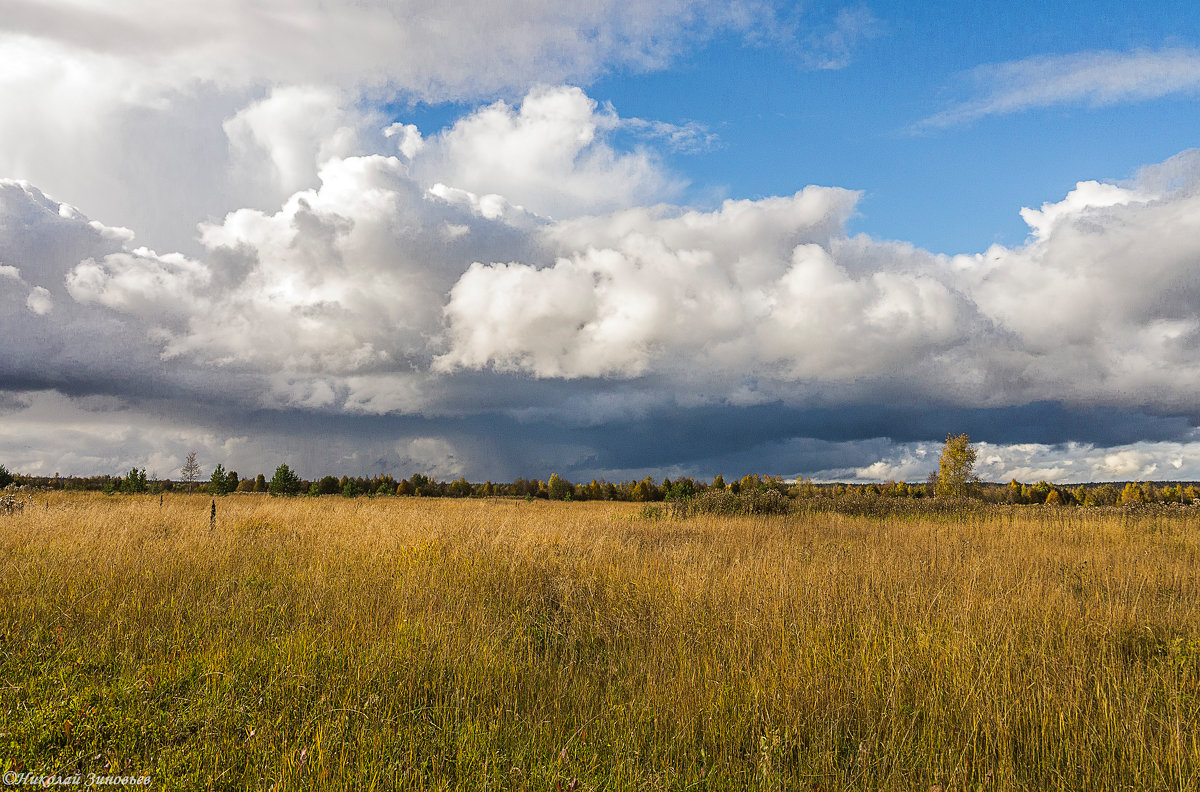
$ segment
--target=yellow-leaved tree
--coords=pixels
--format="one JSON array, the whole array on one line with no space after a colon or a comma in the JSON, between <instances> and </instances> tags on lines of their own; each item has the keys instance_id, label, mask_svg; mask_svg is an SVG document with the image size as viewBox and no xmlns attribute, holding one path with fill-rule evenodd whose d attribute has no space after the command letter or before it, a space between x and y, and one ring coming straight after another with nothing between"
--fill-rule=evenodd
<instances>
[{"instance_id":1,"label":"yellow-leaved tree","mask_svg":"<svg viewBox=\"0 0 1200 792\"><path fill-rule=\"evenodd\" d=\"M977 454L967 434L947 435L939 460L939 469L936 480L935 493L937 497L963 497L968 494L970 486L978 481L973 472Z\"/></svg>"}]
</instances>

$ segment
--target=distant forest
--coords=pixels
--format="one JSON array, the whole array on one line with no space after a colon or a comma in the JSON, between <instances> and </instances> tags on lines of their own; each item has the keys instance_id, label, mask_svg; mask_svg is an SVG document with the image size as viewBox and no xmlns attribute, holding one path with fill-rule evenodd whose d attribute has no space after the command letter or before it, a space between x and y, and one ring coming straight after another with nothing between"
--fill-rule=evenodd
<instances>
[{"instance_id":1,"label":"distant forest","mask_svg":"<svg viewBox=\"0 0 1200 792\"><path fill-rule=\"evenodd\" d=\"M939 500L937 472L924 483L894 482L865 484L815 483L809 480L787 481L777 476L750 475L728 482L719 475L709 482L686 477L614 482L594 479L587 483L573 483L556 474L545 480L520 478L506 483L472 483L463 478L448 482L420 473L398 480L388 473L370 477L326 476L313 480L301 479L286 465L279 466L270 480L263 474L245 478L219 465L206 480L185 481L148 478L144 470L133 469L124 475L48 477L9 473L0 465L0 485L52 490L100 491L111 494L191 492L225 496L232 493L261 493L284 496L316 496L371 497L394 496L466 498L498 497L571 501L597 500L654 503L679 503L700 499L735 498L737 503L759 502L763 511L774 511L768 503L807 502L851 503L883 500ZM1200 484L1193 482L1132 482L1061 485L1043 481L1030 484L1013 480L1007 483L970 482L953 497L995 504L1035 504L1101 506L1140 504L1200 504Z\"/></svg>"}]
</instances>

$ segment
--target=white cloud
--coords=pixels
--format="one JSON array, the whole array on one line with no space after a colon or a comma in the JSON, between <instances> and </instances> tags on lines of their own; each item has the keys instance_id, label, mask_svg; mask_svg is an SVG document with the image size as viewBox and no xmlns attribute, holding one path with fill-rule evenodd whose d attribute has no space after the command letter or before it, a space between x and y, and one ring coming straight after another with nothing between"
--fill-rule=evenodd
<instances>
[{"instance_id":1,"label":"white cloud","mask_svg":"<svg viewBox=\"0 0 1200 792\"><path fill-rule=\"evenodd\" d=\"M373 157L330 161L321 171L321 188L297 193L274 215L247 209L229 215L222 224L205 226L202 238L208 249L221 252L231 263L218 284L220 299L196 303L187 332L173 336L167 353L254 364L296 372L352 372L380 366L391 369L426 354L427 335L437 330L442 295L464 265L462 258L475 240L453 240L440 230L445 218L455 216L444 203L422 195L397 158Z\"/></svg>"},{"instance_id":2,"label":"white cloud","mask_svg":"<svg viewBox=\"0 0 1200 792\"><path fill-rule=\"evenodd\" d=\"M606 141L607 135L622 123L614 111L598 109L597 103L578 88L560 86L535 88L515 107L501 101L473 112L436 137L428 139L413 164L415 174L426 183L439 182L478 194L498 194L513 203L544 216L561 218L581 214L592 214L655 201L676 191L679 186L671 180L649 152L618 153Z\"/></svg>"},{"instance_id":3,"label":"white cloud","mask_svg":"<svg viewBox=\"0 0 1200 792\"><path fill-rule=\"evenodd\" d=\"M414 125L397 122L388 126L384 133L387 138L397 138L396 144L399 151L405 159L412 160L424 147L424 141L419 129Z\"/></svg>"},{"instance_id":4,"label":"white cloud","mask_svg":"<svg viewBox=\"0 0 1200 792\"><path fill-rule=\"evenodd\" d=\"M969 74L977 88L975 97L941 111L916 125L916 129L942 128L971 122L987 116L1011 114L1037 108L1065 105L1100 107L1159 98L1174 94L1188 94L1200 91L1200 50L1176 48L1127 52L1099 51L1053 56L1040 56L980 67Z\"/></svg>"},{"instance_id":5,"label":"white cloud","mask_svg":"<svg viewBox=\"0 0 1200 792\"><path fill-rule=\"evenodd\" d=\"M26 303L28 309L38 316L43 316L49 313L53 308L53 301L48 290L43 287L38 286L33 288L27 298Z\"/></svg>"},{"instance_id":6,"label":"white cloud","mask_svg":"<svg viewBox=\"0 0 1200 792\"><path fill-rule=\"evenodd\" d=\"M896 454L851 471L838 471L831 476L827 473L819 478L831 480L852 480L866 482L882 482L893 481L920 482L925 480L930 472L938 468L938 453L937 446L932 444L913 444L903 448Z\"/></svg>"},{"instance_id":7,"label":"white cloud","mask_svg":"<svg viewBox=\"0 0 1200 792\"><path fill-rule=\"evenodd\" d=\"M274 88L267 97L243 108L222 125L234 150L234 165L243 171L269 178L281 197L316 186L319 167L333 159L357 155L370 148L365 139L368 130L382 126L382 117L354 108L349 98L333 88L311 86L287 86ZM264 169L261 163L265 157L270 166Z\"/></svg>"},{"instance_id":8,"label":"white cloud","mask_svg":"<svg viewBox=\"0 0 1200 792\"><path fill-rule=\"evenodd\" d=\"M137 248L132 251L108 254L98 261L94 258L85 259L65 276L65 283L69 293L79 304L95 303L155 324L171 324L195 312L209 310L203 298L212 276L207 267L178 254L160 255L146 248Z\"/></svg>"},{"instance_id":9,"label":"white cloud","mask_svg":"<svg viewBox=\"0 0 1200 792\"><path fill-rule=\"evenodd\" d=\"M1012 336L1020 353L1011 363L1020 368L1010 397L1036 393L1032 398L1078 400L1131 404L1144 401L1151 394L1156 405L1178 409L1192 403L1188 393L1200 385L1200 356L1196 342L1200 337L1200 287L1194 276L1200 244L1200 181L1169 192L1150 192L1148 183L1121 187L1084 182L1060 203L1024 213L1035 233L1028 245L1012 249L996 247L977 257L959 257L963 288L989 320Z\"/></svg>"},{"instance_id":10,"label":"white cloud","mask_svg":"<svg viewBox=\"0 0 1200 792\"><path fill-rule=\"evenodd\" d=\"M178 475L178 468L188 450L197 449L207 465L209 459L226 459L216 455L224 442L210 432L176 420L169 420L134 409L136 405L120 400L71 399L53 391L29 393L28 401L0 422L0 447L4 447L7 467L37 475L93 475L97 473L123 474L136 465L163 476Z\"/></svg>"},{"instance_id":11,"label":"white cloud","mask_svg":"<svg viewBox=\"0 0 1200 792\"><path fill-rule=\"evenodd\" d=\"M1184 154L1176 163L1152 169L1130 186L1082 182L1061 201L1021 212L1033 232L1025 246L993 248L979 256L942 257L899 244L845 236L841 226L854 205L854 193L813 187L791 198L730 202L717 212L636 209L548 225L539 232L555 255L553 262L474 263L452 288L446 308L448 349L436 362L441 371L494 368L549 378L666 376L688 389L720 381L726 398L734 398L751 378L761 399L801 400L836 385L844 397L872 391L871 382L952 401L997 406L1043 400L1136 406L1150 401L1166 409L1187 409L1200 382L1200 290L1193 267L1200 254L1200 180Z\"/></svg>"},{"instance_id":12,"label":"white cloud","mask_svg":"<svg viewBox=\"0 0 1200 792\"><path fill-rule=\"evenodd\" d=\"M399 8L383 0L332 3L315 0L273 0L249 4L234 0L214 0L198 6L130 0L83 4L69 0L9 0L4 27L9 38L51 48L68 57L62 68L71 69L76 62L113 64L129 69L128 91L147 90L142 86L179 85L198 79L223 84L320 83L387 86L427 100L481 95L534 81L590 78L614 66L654 68L675 54L685 42L723 29L750 30L770 23L772 12L766 3L665 2L560 4L535 0L505 0L498 2L417 0Z\"/></svg>"},{"instance_id":13,"label":"white cloud","mask_svg":"<svg viewBox=\"0 0 1200 792\"><path fill-rule=\"evenodd\" d=\"M613 69L659 69L690 44L724 31L754 35L775 25L771 3L661 0L632 4L606 0L573 5L536 0L408 2L401 8L385 0L269 0L254 3L220 0L196 4L134 0L6 0L0 32L0 177L22 178L76 203L93 218L135 228L147 245L196 255L195 223L247 206L269 208L296 190L311 187L318 166L331 156L384 152L378 129L362 123L378 103L476 99L518 94L534 83L590 80ZM366 132L372 137L356 150L356 137Z\"/></svg>"},{"instance_id":14,"label":"white cloud","mask_svg":"<svg viewBox=\"0 0 1200 792\"><path fill-rule=\"evenodd\" d=\"M1075 188L1062 201L1055 203L1045 202L1039 210L1024 207L1019 214L1030 228L1034 237L1040 240L1048 239L1060 221L1068 221L1091 209L1101 209L1114 206L1122 206L1132 203L1144 203L1151 200L1154 196L1118 186L1094 181L1078 182Z\"/></svg>"},{"instance_id":15,"label":"white cloud","mask_svg":"<svg viewBox=\"0 0 1200 792\"><path fill-rule=\"evenodd\" d=\"M1190 440L1181 442L1139 442L1106 447L1074 442L1057 445L1028 443L1020 444L976 443L979 460L974 471L984 481L1007 482L1013 479L1026 483L1045 481L1057 483L1077 483L1159 479L1200 480L1200 442ZM873 463L856 469L827 471L829 479L868 481L923 481L930 472L936 472L940 445L931 443L915 443L897 446L888 456Z\"/></svg>"},{"instance_id":16,"label":"white cloud","mask_svg":"<svg viewBox=\"0 0 1200 792\"><path fill-rule=\"evenodd\" d=\"M851 209L856 194L840 190L809 188L791 198L730 202L714 213L686 212L671 216L645 211L575 221L545 232L562 253L553 266L540 269L528 264L473 265L454 286L446 310L452 347L438 362L443 371L460 366L526 371L540 377L638 376L653 368L700 365L700 369L752 370L757 360L790 361L790 352L800 345L778 345L805 308L797 304L808 294L788 279L824 255L819 245L799 244L809 239L827 243Z\"/></svg>"}]
</instances>

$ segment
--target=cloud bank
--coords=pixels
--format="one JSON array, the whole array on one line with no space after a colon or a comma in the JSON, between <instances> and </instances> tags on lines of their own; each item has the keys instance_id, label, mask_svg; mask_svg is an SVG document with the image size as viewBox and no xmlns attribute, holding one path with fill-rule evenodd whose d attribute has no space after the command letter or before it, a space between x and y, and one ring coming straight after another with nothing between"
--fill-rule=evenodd
<instances>
[{"instance_id":1,"label":"cloud bank","mask_svg":"<svg viewBox=\"0 0 1200 792\"><path fill-rule=\"evenodd\" d=\"M333 470L503 478L559 472L572 477L765 472L862 478L908 475L927 463L921 444L964 429L989 443L989 472L1059 470L1073 452L1082 476L1122 476L1156 468L1197 477L1194 394L1200 382L1200 153L1186 151L1122 184L1083 181L1059 200L1020 211L1031 231L1024 244L955 256L847 232L861 195L832 185L696 208L680 201L687 183L667 166L666 152L715 146L714 132L687 120L628 118L576 85L615 70L651 70L715 35L808 41L818 68L838 68L881 24L863 7L803 34L766 3L519 4L267 3L11 2L0 32L0 177L0 429L0 459L28 472L107 473L136 464L168 476L188 449L247 474L290 459L308 476ZM1107 102L1194 89L1188 50L998 66L978 99L948 111L940 125L1057 101ZM404 117L415 100L473 102L444 129L421 129Z\"/></svg>"},{"instance_id":2,"label":"cloud bank","mask_svg":"<svg viewBox=\"0 0 1200 792\"><path fill-rule=\"evenodd\" d=\"M1128 185L1081 182L1061 201L1022 211L1031 233L1022 246L953 257L845 232L859 195L839 188L808 187L793 195L727 202L711 212L663 203L611 210L611 193L588 186L633 183L619 204L661 193L669 178L651 158L615 151L596 131L620 122L575 87L542 87L515 106L491 104L428 139L413 127L392 133L393 154L347 155L340 127L318 135L255 138L278 152L278 162L317 160L319 186L294 192L275 210L242 209L201 227L201 254L160 253L139 244L133 231L98 223L25 182L5 181L0 188L1 330L14 342L2 358L7 383L81 396L153 397L168 414L195 399L214 399L240 415L263 410L327 415L400 416L467 426L480 415L500 415L514 425L565 426L564 436L664 412L780 405L784 411L897 403L917 410L1002 409L1040 402L1190 416L1200 376L1200 288L1193 275L1200 252L1200 154L1191 151L1146 170ZM584 443L561 459L576 470L629 470L635 467ZM496 149L526 153L551 180L486 164ZM285 94L252 122L258 126L292 100L308 105L311 94ZM487 463L457 452L456 470L484 472ZM397 439L403 448L431 447L425 434ZM563 206L558 219L535 210ZM853 430L828 442L858 441ZM489 381L506 393L484 397Z\"/></svg>"}]
</instances>

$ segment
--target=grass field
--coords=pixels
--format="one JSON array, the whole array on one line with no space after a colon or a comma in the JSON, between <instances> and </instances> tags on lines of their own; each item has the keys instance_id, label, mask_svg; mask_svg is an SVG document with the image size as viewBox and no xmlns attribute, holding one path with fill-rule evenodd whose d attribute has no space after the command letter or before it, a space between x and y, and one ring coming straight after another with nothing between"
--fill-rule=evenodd
<instances>
[{"instance_id":1,"label":"grass field","mask_svg":"<svg viewBox=\"0 0 1200 792\"><path fill-rule=\"evenodd\" d=\"M180 495L111 497L57 493L0 522L0 758L4 771L149 776L155 789L369 789L1200 790L1200 513L1020 507L952 516L854 517L836 514L751 518L645 519L636 504L403 499L223 497L211 531L208 497Z\"/></svg>"}]
</instances>

